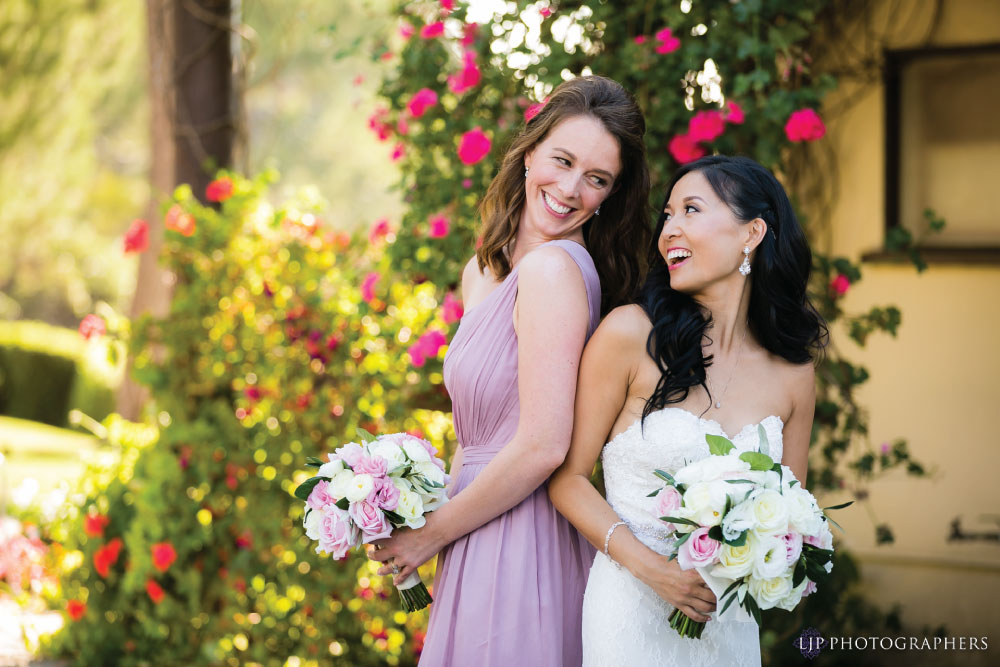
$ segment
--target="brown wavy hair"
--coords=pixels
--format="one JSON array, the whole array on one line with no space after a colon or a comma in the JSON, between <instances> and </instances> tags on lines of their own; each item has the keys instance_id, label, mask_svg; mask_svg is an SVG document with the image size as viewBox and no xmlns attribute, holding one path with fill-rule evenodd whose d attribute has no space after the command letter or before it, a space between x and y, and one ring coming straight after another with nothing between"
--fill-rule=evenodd
<instances>
[{"instance_id":1,"label":"brown wavy hair","mask_svg":"<svg viewBox=\"0 0 1000 667\"><path fill-rule=\"evenodd\" d=\"M649 200L650 182L644 141L645 123L643 115L634 98L618 83L602 76L582 76L565 82L556 87L542 110L529 121L507 149L498 174L494 177L480 206L482 226L482 243L476 254L480 273L487 265L496 280L505 279L512 269L507 251L516 236L525 200L525 154L544 139L555 126L571 117L586 115L597 119L618 142L622 167L610 196L602 203L600 216L592 216L583 226L584 240L596 266L602 289L601 316L615 307L627 303L635 297L645 270L645 254L651 239Z\"/></svg>"}]
</instances>

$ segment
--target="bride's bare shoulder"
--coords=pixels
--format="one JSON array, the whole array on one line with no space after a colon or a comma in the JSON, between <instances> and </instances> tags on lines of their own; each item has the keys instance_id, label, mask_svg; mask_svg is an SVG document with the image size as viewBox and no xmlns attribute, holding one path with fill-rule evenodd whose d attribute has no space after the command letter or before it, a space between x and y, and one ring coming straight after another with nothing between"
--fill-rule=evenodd
<instances>
[{"instance_id":1,"label":"bride's bare shoulder","mask_svg":"<svg viewBox=\"0 0 1000 667\"><path fill-rule=\"evenodd\" d=\"M635 350L644 350L647 338L652 325L644 310L637 304L628 304L614 309L603 319L594 334L592 344L603 349L620 354Z\"/></svg>"}]
</instances>

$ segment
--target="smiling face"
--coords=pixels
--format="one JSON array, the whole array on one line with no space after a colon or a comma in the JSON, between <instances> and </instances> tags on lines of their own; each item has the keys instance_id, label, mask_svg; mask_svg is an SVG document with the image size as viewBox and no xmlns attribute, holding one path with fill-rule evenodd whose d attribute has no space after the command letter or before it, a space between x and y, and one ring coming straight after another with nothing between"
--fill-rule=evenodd
<instances>
[{"instance_id":1,"label":"smiling face","mask_svg":"<svg viewBox=\"0 0 1000 667\"><path fill-rule=\"evenodd\" d=\"M740 221L729 207L716 193L706 178L699 171L687 173L674 185L664 212L666 217L662 231L658 239L658 248L670 272L670 285L673 289L690 294L702 292L710 286L725 280L743 280L737 269L743 260L743 247L747 245L753 250L759 241L765 223L759 218L747 223Z\"/></svg>"},{"instance_id":2,"label":"smiling face","mask_svg":"<svg viewBox=\"0 0 1000 667\"><path fill-rule=\"evenodd\" d=\"M529 170L525 180L525 192L526 198L519 231L544 240L569 238L582 243L582 226L610 194L621 168L619 144L600 121L591 116L581 115L568 118L554 127L543 140L526 153L524 161Z\"/></svg>"}]
</instances>

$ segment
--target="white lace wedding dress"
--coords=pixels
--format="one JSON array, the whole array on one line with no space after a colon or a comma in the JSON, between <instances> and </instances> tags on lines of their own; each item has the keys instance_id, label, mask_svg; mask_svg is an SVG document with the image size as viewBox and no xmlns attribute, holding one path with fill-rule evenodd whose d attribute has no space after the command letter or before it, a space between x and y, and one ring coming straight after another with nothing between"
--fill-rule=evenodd
<instances>
[{"instance_id":1,"label":"white lace wedding dress","mask_svg":"<svg viewBox=\"0 0 1000 667\"><path fill-rule=\"evenodd\" d=\"M584 599L583 618L584 667L715 667L760 666L759 627L754 623L710 620L700 639L682 638L668 623L674 608L624 568L619 568L599 551L591 569ZM654 499L646 496L664 483L652 474L656 468L673 473L688 463L710 455L705 434L722 435L730 439L739 451L755 451L759 443L757 424L749 424L733 436L727 435L716 421L699 417L681 408L668 407L648 415L641 433L639 420L605 445L602 453L607 501L640 541L662 555L670 553L672 543L663 525L654 512ZM768 437L771 458L781 461L783 424L780 417L770 415L761 422Z\"/></svg>"}]
</instances>

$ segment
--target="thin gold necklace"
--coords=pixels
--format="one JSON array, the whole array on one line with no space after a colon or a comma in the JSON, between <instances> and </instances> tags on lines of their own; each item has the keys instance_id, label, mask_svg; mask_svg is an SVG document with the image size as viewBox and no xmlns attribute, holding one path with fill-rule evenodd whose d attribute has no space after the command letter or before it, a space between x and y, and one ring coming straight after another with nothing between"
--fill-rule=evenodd
<instances>
[{"instance_id":1,"label":"thin gold necklace","mask_svg":"<svg viewBox=\"0 0 1000 667\"><path fill-rule=\"evenodd\" d=\"M734 376L740 360L745 341L747 331L749 327L747 326L744 330L734 366L720 396L715 403L715 408L720 409L722 405L722 401ZM712 381L708 381L710 392L712 389ZM706 374L706 380L708 380L707 372Z\"/></svg>"}]
</instances>

